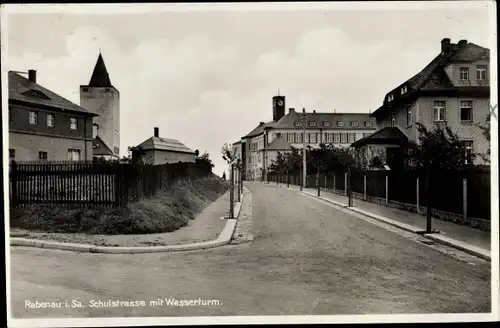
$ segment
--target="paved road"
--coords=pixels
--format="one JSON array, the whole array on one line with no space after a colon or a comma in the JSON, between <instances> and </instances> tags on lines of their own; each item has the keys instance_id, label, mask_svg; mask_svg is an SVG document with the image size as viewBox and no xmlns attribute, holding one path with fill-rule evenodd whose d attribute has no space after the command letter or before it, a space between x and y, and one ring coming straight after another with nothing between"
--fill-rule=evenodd
<instances>
[{"instance_id":1,"label":"paved road","mask_svg":"<svg viewBox=\"0 0 500 328\"><path fill-rule=\"evenodd\" d=\"M383 314L398 313L490 312L490 263L483 261L461 261L425 245L357 218L311 198L283 188L251 182L247 186L253 193L253 227L254 239L252 243L196 252L125 255L91 254L17 247L12 248L12 309L15 317L179 316L228 315ZM155 305L148 302L159 298L218 300L219 304L180 307ZM129 300L144 300L147 306L131 308L90 307L92 301L106 301L110 299ZM29 309L24 306L26 301L69 301L69 308ZM86 307L71 308L71 299L79 302Z\"/></svg>"}]
</instances>

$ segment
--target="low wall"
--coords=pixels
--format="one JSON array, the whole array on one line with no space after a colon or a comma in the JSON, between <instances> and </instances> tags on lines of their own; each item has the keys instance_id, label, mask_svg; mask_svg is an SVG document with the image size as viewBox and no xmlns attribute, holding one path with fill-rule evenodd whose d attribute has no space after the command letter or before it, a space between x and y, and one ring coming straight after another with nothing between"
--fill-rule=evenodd
<instances>
[{"instance_id":1,"label":"low wall","mask_svg":"<svg viewBox=\"0 0 500 328\"><path fill-rule=\"evenodd\" d=\"M434 209L432 209L432 213L433 217L438 218L444 221L447 221L476 228L485 231L490 231L491 227L490 220L469 217L465 219L463 215ZM389 200L387 205L385 198L367 196L365 200L364 194L352 192L354 198L381 205L399 209L425 216L427 210L425 206L419 206L417 211L417 205L405 203ZM326 190L340 195L345 196L344 190L340 190L326 189Z\"/></svg>"}]
</instances>

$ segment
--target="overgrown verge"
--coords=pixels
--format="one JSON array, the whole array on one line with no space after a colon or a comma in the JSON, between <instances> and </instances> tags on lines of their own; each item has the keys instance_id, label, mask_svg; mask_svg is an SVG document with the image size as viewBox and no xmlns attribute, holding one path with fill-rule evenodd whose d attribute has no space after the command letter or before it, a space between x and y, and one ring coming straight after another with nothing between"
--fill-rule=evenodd
<instances>
[{"instance_id":1,"label":"overgrown verge","mask_svg":"<svg viewBox=\"0 0 500 328\"><path fill-rule=\"evenodd\" d=\"M228 190L228 183L214 175L209 177L199 178L195 180L179 180L168 190L161 190L154 198L144 199L125 208L114 209L61 208L44 206L35 206L10 210L10 222L11 228L26 229L32 231L63 233L79 233L112 235L121 234L141 234L171 232L183 227L207 206L214 201Z\"/></svg>"}]
</instances>

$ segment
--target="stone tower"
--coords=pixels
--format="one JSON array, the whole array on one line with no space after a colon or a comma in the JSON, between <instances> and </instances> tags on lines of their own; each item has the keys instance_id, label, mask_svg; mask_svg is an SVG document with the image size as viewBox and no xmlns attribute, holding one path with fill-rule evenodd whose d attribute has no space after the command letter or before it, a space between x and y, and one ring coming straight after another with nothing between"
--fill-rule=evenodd
<instances>
[{"instance_id":1,"label":"stone tower","mask_svg":"<svg viewBox=\"0 0 500 328\"><path fill-rule=\"evenodd\" d=\"M279 95L273 97L273 121L277 121L282 118L285 114L285 97L283 96L279 96Z\"/></svg>"},{"instance_id":2,"label":"stone tower","mask_svg":"<svg viewBox=\"0 0 500 328\"><path fill-rule=\"evenodd\" d=\"M116 156L119 156L120 150L120 99L119 91L112 85L102 56L100 52L96 64L88 85L80 85L80 106L100 115L94 118L94 124L98 124L98 130L97 135L110 149Z\"/></svg>"}]
</instances>

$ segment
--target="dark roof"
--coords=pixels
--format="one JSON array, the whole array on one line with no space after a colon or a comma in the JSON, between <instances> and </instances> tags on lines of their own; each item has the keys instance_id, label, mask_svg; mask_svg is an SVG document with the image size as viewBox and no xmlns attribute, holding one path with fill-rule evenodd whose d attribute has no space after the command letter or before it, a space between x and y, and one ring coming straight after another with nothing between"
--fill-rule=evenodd
<instances>
[{"instance_id":1,"label":"dark roof","mask_svg":"<svg viewBox=\"0 0 500 328\"><path fill-rule=\"evenodd\" d=\"M273 139L271 143L268 145L267 150L290 150L293 148L289 143L285 141L283 137L278 137L274 139Z\"/></svg>"},{"instance_id":2,"label":"dark roof","mask_svg":"<svg viewBox=\"0 0 500 328\"><path fill-rule=\"evenodd\" d=\"M33 105L44 106L48 106L55 109L72 111L77 112L91 116L98 116L97 114L93 113L53 92L30 80L15 72L9 71L8 77L9 91L9 101L16 101Z\"/></svg>"},{"instance_id":3,"label":"dark roof","mask_svg":"<svg viewBox=\"0 0 500 328\"><path fill-rule=\"evenodd\" d=\"M158 150L176 152L192 153L192 154L196 153L190 149L179 141L174 139L170 139L158 137L151 137L136 147L146 150Z\"/></svg>"},{"instance_id":4,"label":"dark roof","mask_svg":"<svg viewBox=\"0 0 500 328\"><path fill-rule=\"evenodd\" d=\"M88 85L90 87L112 87L112 85L102 56L100 52L99 55L91 77L90 81Z\"/></svg>"},{"instance_id":5,"label":"dark roof","mask_svg":"<svg viewBox=\"0 0 500 328\"><path fill-rule=\"evenodd\" d=\"M480 59L489 59L489 49L477 45L473 43L467 43L460 45L451 43L448 49L438 55L421 71L397 87L386 94L384 98L383 105L374 111L370 116L383 116L390 109L398 106L403 102L407 102L412 100L417 96L420 91L448 89L453 88L461 88L459 87L454 87L448 77L444 70L446 66L452 62L459 61L464 61L471 62ZM408 90L405 94L401 95L399 91L402 86L407 86ZM394 100L388 103L387 100L389 94L394 94ZM485 87L471 87L480 89Z\"/></svg>"},{"instance_id":6,"label":"dark roof","mask_svg":"<svg viewBox=\"0 0 500 328\"><path fill-rule=\"evenodd\" d=\"M381 129L374 133L351 144L351 147L358 148L370 144L390 144L403 145L408 143L408 138L399 128L395 127L387 127Z\"/></svg>"},{"instance_id":7,"label":"dark roof","mask_svg":"<svg viewBox=\"0 0 500 328\"><path fill-rule=\"evenodd\" d=\"M263 133L265 128L273 127L272 126L276 123L273 121L262 124L260 124L255 128L247 135L244 137L252 137L257 136Z\"/></svg>"},{"instance_id":8,"label":"dark roof","mask_svg":"<svg viewBox=\"0 0 500 328\"><path fill-rule=\"evenodd\" d=\"M348 130L357 129L371 129L376 130L375 121L372 117L371 118L369 113L324 113L306 112L306 117L309 122L316 122L314 123L310 124L305 128L315 129L319 128L350 129ZM272 128L287 129L296 129L302 127L295 125L300 122L303 114L295 111L291 111L274 124ZM373 126L369 127L365 126L365 122L371 122ZM358 126L351 126L351 122L357 122ZM343 126L338 126L337 122L344 122Z\"/></svg>"},{"instance_id":9,"label":"dark roof","mask_svg":"<svg viewBox=\"0 0 500 328\"><path fill-rule=\"evenodd\" d=\"M115 155L113 152L98 135L96 138L94 138L92 143L93 145L93 155Z\"/></svg>"}]
</instances>

